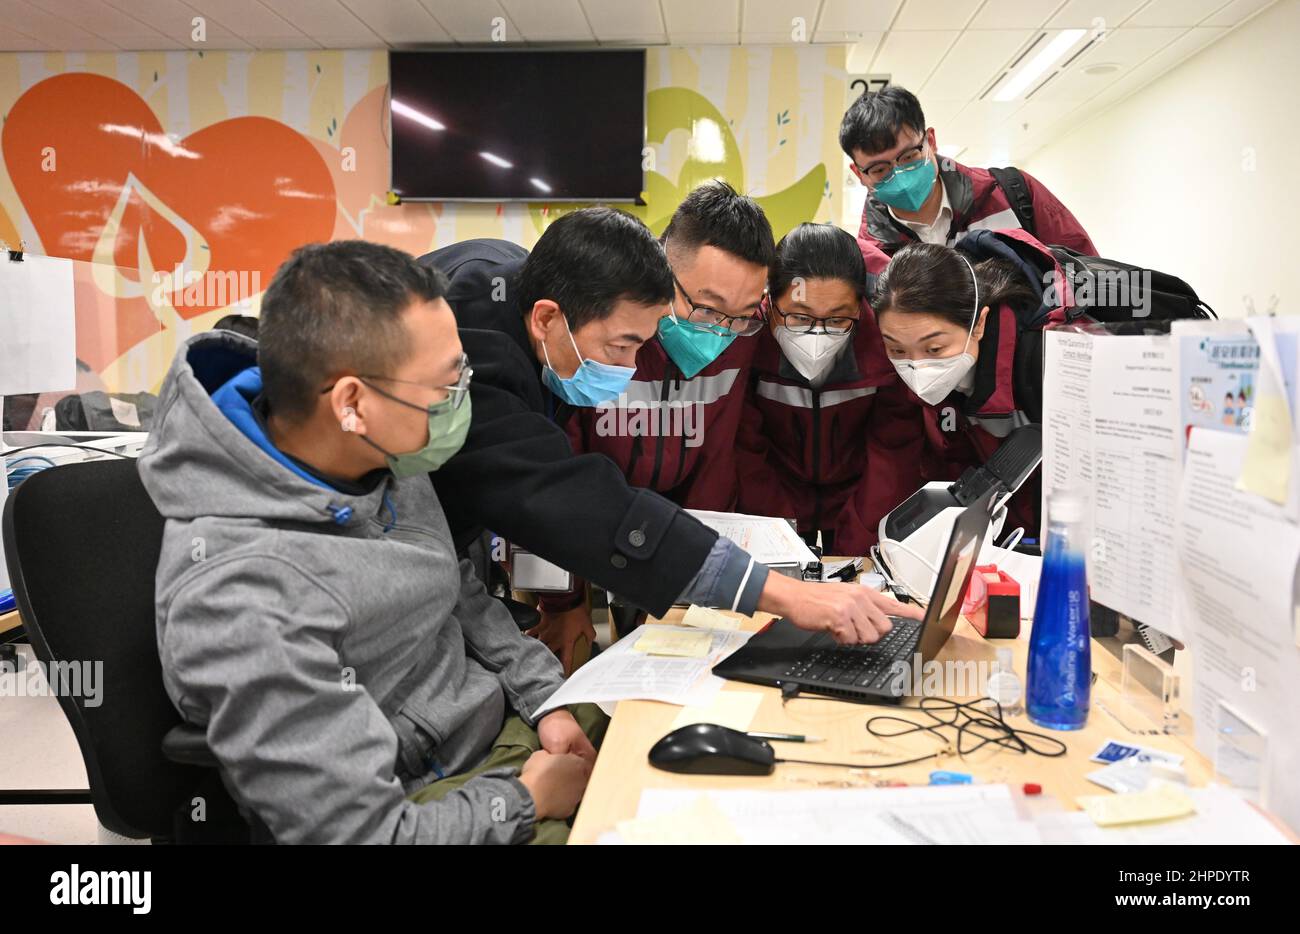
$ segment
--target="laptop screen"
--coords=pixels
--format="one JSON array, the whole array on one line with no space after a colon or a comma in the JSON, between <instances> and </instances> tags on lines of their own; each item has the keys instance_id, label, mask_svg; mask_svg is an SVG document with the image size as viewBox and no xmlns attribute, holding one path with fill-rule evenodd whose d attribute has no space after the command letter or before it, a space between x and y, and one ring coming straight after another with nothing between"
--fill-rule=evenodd
<instances>
[{"instance_id":1,"label":"laptop screen","mask_svg":"<svg viewBox=\"0 0 1300 934\"><path fill-rule=\"evenodd\" d=\"M949 639L956 625L989 522L989 509L991 496L986 495L965 509L955 522L950 540L942 561L927 611L919 647L923 660L930 661Z\"/></svg>"}]
</instances>

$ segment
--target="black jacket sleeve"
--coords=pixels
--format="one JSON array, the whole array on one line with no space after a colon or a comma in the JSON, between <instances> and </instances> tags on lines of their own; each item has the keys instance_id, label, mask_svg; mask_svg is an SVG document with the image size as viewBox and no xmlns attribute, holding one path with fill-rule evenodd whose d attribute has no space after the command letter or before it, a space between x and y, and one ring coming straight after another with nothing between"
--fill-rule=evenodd
<instances>
[{"instance_id":1,"label":"black jacket sleeve","mask_svg":"<svg viewBox=\"0 0 1300 934\"><path fill-rule=\"evenodd\" d=\"M718 535L660 495L648 490L632 488L612 461L601 454L574 455L564 432L525 400L531 395L542 398L535 370L515 343L499 332L465 329L459 333L475 370L471 387L472 423L463 449L431 476L459 548L485 528L659 616L665 613L702 567Z\"/></svg>"},{"instance_id":2,"label":"black jacket sleeve","mask_svg":"<svg viewBox=\"0 0 1300 934\"><path fill-rule=\"evenodd\" d=\"M662 615L695 578L718 535L656 492L631 487L613 461L600 454L574 455L564 431L546 416L547 401L536 360L527 352L521 312L511 293L526 252L504 241L465 241L421 258L421 262L440 267L452 278L448 298L460 325L460 336L474 371L471 387L472 423L463 449L431 477L459 549L463 548L485 528L656 615Z\"/></svg>"}]
</instances>

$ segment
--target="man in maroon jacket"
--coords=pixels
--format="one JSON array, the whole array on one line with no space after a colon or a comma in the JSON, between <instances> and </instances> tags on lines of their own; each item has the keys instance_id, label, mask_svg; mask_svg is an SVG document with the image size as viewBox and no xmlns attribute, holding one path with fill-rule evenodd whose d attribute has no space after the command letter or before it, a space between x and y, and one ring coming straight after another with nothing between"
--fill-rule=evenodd
<instances>
[{"instance_id":1,"label":"man in maroon jacket","mask_svg":"<svg viewBox=\"0 0 1300 934\"><path fill-rule=\"evenodd\" d=\"M651 488L684 508L732 511L738 494L735 444L757 334L764 329L760 309L775 248L770 225L758 204L717 179L697 187L680 203L664 233L663 242L672 269L676 292L671 311L660 320L656 337L643 344L636 355L636 374L624 393L613 403L595 408L575 408L564 427L576 453L603 453L615 462L632 486ZM570 593L547 595L541 599L542 623L532 632L553 648L571 671L575 639L594 637L584 584L580 581Z\"/></svg>"},{"instance_id":2,"label":"man in maroon jacket","mask_svg":"<svg viewBox=\"0 0 1300 934\"><path fill-rule=\"evenodd\" d=\"M1044 185L1026 173L1011 169L992 170L968 167L938 154L935 130L927 126L919 100L902 87L889 86L879 91L865 93L850 106L841 123L840 146L852 161L854 174L869 190L859 234L871 273L878 273L897 250L908 243L919 241L951 246L972 230L1025 228L1042 243L1063 245L1085 255L1097 255L1096 248L1077 219Z\"/></svg>"}]
</instances>

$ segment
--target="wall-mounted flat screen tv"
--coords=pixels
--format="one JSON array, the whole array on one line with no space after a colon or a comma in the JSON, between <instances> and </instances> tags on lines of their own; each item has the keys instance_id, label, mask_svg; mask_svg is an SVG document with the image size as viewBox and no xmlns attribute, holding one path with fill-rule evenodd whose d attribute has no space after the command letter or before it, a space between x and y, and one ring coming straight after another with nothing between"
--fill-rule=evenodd
<instances>
[{"instance_id":1,"label":"wall-mounted flat screen tv","mask_svg":"<svg viewBox=\"0 0 1300 934\"><path fill-rule=\"evenodd\" d=\"M391 52L390 60L391 189L404 200L561 201L636 202L643 189L642 154L645 132L645 50L538 51L457 50Z\"/></svg>"}]
</instances>

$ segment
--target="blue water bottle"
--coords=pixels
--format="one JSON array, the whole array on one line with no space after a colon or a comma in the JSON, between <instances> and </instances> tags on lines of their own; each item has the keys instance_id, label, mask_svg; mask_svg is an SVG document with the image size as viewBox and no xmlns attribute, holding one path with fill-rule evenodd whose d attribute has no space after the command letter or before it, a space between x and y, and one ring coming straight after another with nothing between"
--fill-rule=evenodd
<instances>
[{"instance_id":1,"label":"blue water bottle","mask_svg":"<svg viewBox=\"0 0 1300 934\"><path fill-rule=\"evenodd\" d=\"M1084 727L1089 712L1091 679L1089 601L1086 577L1084 503L1072 494L1054 494L1049 498L1047 546L1042 565L1029 649L1026 694L1026 710L1031 722L1050 729L1073 730Z\"/></svg>"}]
</instances>

